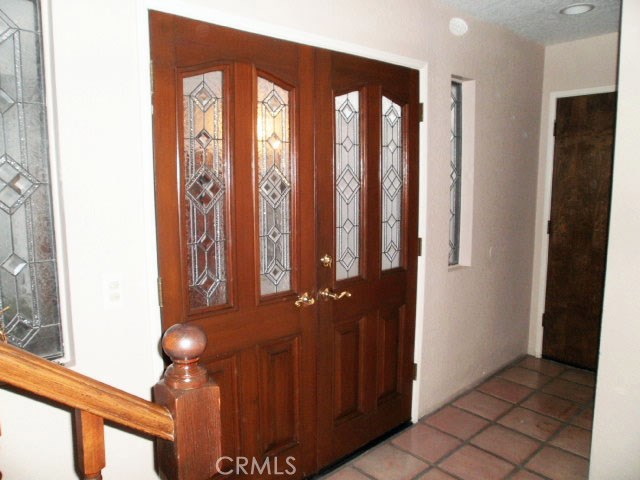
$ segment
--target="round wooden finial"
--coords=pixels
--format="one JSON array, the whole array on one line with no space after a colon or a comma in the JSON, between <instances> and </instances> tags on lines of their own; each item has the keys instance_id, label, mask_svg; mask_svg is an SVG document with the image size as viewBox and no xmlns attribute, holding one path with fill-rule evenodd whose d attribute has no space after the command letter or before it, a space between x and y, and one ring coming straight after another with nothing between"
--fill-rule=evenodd
<instances>
[{"instance_id":1,"label":"round wooden finial","mask_svg":"<svg viewBox=\"0 0 640 480\"><path fill-rule=\"evenodd\" d=\"M165 352L172 360L172 364L165 370L164 379L169 387L180 390L185 390L202 387L207 381L207 370L197 364L206 347L207 339L205 332L199 326L188 324L176 324L169 328L163 336L162 345Z\"/></svg>"},{"instance_id":2,"label":"round wooden finial","mask_svg":"<svg viewBox=\"0 0 640 480\"><path fill-rule=\"evenodd\" d=\"M165 352L171 359L175 363L187 362L197 360L204 351L207 343L207 338L205 333L199 326L188 324L176 324L166 330L163 336L162 345Z\"/></svg>"}]
</instances>

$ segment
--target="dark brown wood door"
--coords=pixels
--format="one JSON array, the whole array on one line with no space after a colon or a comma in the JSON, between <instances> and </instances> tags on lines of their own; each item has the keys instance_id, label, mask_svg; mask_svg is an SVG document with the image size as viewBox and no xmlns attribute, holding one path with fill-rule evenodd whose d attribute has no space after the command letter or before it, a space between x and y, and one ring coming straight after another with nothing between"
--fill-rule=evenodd
<instances>
[{"instance_id":1,"label":"dark brown wood door","mask_svg":"<svg viewBox=\"0 0 640 480\"><path fill-rule=\"evenodd\" d=\"M319 287L338 295L348 292L343 298L319 301L319 342L318 455L320 467L326 466L402 423L410 420L412 382L417 245L417 215L408 207L417 205L418 186L417 139L418 111L418 76L416 71L329 51L318 51L318 73L317 104L319 129L316 133L319 232L318 237L318 258L331 257L331 264L320 265Z\"/></svg>"},{"instance_id":2,"label":"dark brown wood door","mask_svg":"<svg viewBox=\"0 0 640 480\"><path fill-rule=\"evenodd\" d=\"M616 93L563 98L557 101L556 125L549 248L543 342L543 356L569 364L594 370L597 366L607 247L616 101Z\"/></svg>"},{"instance_id":3,"label":"dark brown wood door","mask_svg":"<svg viewBox=\"0 0 640 480\"><path fill-rule=\"evenodd\" d=\"M414 330L417 221L417 72L155 12L151 13L151 41L154 78L154 119L159 265L163 286L163 328L179 322L192 322L204 327L210 341L202 361L221 388L223 456L271 461L271 476L263 470L250 475L227 461L222 469L239 471L242 478L278 478L294 464L296 473L286 478L303 478L410 418ZM357 99L339 113L336 97L356 91ZM339 161L337 141L351 153ZM327 269L319 259L325 252L333 258ZM348 139L338 137L337 128L344 128ZM350 294L334 300L344 290Z\"/></svg>"}]
</instances>

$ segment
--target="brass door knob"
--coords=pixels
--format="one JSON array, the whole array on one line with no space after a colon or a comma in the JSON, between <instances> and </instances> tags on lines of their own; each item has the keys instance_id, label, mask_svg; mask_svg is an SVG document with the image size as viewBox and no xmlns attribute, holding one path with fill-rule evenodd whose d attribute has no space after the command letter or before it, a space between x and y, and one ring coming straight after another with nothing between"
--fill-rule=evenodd
<instances>
[{"instance_id":1,"label":"brass door knob","mask_svg":"<svg viewBox=\"0 0 640 480\"><path fill-rule=\"evenodd\" d=\"M325 254L320 258L320 262L323 267L326 268L331 268L333 259L332 259L331 255L327 254Z\"/></svg>"},{"instance_id":2,"label":"brass door knob","mask_svg":"<svg viewBox=\"0 0 640 480\"><path fill-rule=\"evenodd\" d=\"M304 292L303 294L298 296L296 301L294 303L296 307L300 308L310 306L314 304L315 303L315 299L308 294L308 292Z\"/></svg>"},{"instance_id":3,"label":"brass door knob","mask_svg":"<svg viewBox=\"0 0 640 480\"><path fill-rule=\"evenodd\" d=\"M336 301L346 297L347 299L353 295L348 291L343 291L339 293L334 293L330 288L325 288L318 293L320 297L325 300L331 299Z\"/></svg>"}]
</instances>

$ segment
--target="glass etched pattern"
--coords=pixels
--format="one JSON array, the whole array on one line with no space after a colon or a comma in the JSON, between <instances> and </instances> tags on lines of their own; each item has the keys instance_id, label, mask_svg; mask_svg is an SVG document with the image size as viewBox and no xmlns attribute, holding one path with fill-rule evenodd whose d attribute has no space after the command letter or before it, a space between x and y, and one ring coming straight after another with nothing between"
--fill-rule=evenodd
<instances>
[{"instance_id":1,"label":"glass etched pattern","mask_svg":"<svg viewBox=\"0 0 640 480\"><path fill-rule=\"evenodd\" d=\"M184 132L184 168L189 277L190 309L204 308L228 303L227 283L226 226L228 221L226 214L227 193L226 182L228 162L225 156L223 122L223 74L220 70L183 78Z\"/></svg>"},{"instance_id":2,"label":"glass etched pattern","mask_svg":"<svg viewBox=\"0 0 640 480\"><path fill-rule=\"evenodd\" d=\"M403 157L402 107L383 96L382 101L381 169L382 197L381 201L382 207L382 244L381 267L383 271L401 266L403 182Z\"/></svg>"},{"instance_id":3,"label":"glass etched pattern","mask_svg":"<svg viewBox=\"0 0 640 480\"><path fill-rule=\"evenodd\" d=\"M360 246L361 186L362 179L360 147L360 125L359 92L355 91L335 97L335 200L336 222L336 279L341 280L358 276L360 271Z\"/></svg>"},{"instance_id":4,"label":"glass etched pattern","mask_svg":"<svg viewBox=\"0 0 640 480\"><path fill-rule=\"evenodd\" d=\"M450 201L449 234L449 256L448 261L449 265L457 265L459 261L460 217L461 183L461 156L462 150L461 146L462 138L462 87L461 83L455 81L451 83L451 104L450 147L451 151L450 160Z\"/></svg>"},{"instance_id":5,"label":"glass etched pattern","mask_svg":"<svg viewBox=\"0 0 640 480\"><path fill-rule=\"evenodd\" d=\"M257 150L258 172L260 261L260 286L262 296L290 290L291 286L291 190L290 115L289 92L270 81L258 76L257 129Z\"/></svg>"},{"instance_id":6,"label":"glass etched pattern","mask_svg":"<svg viewBox=\"0 0 640 480\"><path fill-rule=\"evenodd\" d=\"M0 321L11 344L46 358L53 359L65 356L59 307L56 249L53 226L51 188L41 43L41 31L38 3L26 0L3 0L0 6L0 113L2 120L0 127L0 310L8 309L0 315Z\"/></svg>"}]
</instances>

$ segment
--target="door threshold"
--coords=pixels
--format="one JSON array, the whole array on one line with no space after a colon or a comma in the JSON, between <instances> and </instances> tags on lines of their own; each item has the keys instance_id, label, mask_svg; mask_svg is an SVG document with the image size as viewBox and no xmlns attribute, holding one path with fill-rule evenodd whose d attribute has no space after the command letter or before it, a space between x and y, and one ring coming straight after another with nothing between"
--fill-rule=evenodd
<instances>
[{"instance_id":1,"label":"door threshold","mask_svg":"<svg viewBox=\"0 0 640 480\"><path fill-rule=\"evenodd\" d=\"M407 421L392 429L361 447L353 452L328 466L323 468L318 472L308 477L305 477L305 480L309 480L321 477L339 469L340 468L365 452L382 443L398 433L413 425L412 421Z\"/></svg>"}]
</instances>

